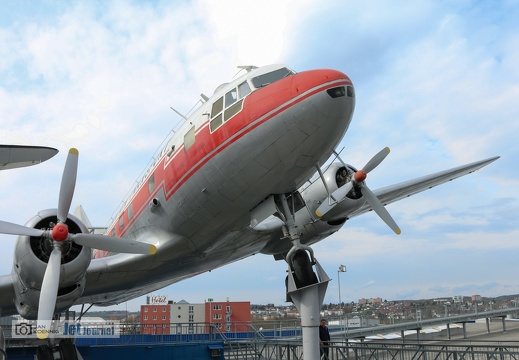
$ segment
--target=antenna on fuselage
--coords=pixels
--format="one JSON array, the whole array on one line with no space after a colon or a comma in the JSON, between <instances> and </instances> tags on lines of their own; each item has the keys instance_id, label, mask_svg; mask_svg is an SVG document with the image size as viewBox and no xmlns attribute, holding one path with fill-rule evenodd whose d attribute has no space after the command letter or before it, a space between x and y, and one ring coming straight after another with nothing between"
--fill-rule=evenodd
<instances>
[{"instance_id":1,"label":"antenna on fuselage","mask_svg":"<svg viewBox=\"0 0 519 360\"><path fill-rule=\"evenodd\" d=\"M253 70L258 68L257 66L251 65L246 65L242 66L238 66L236 67L242 70L247 70L245 71L249 72Z\"/></svg>"},{"instance_id":2,"label":"antenna on fuselage","mask_svg":"<svg viewBox=\"0 0 519 360\"><path fill-rule=\"evenodd\" d=\"M187 121L188 120L187 117L182 114L178 111L174 109L174 108L170 106L171 109L181 117L185 120Z\"/></svg>"},{"instance_id":3,"label":"antenna on fuselage","mask_svg":"<svg viewBox=\"0 0 519 360\"><path fill-rule=\"evenodd\" d=\"M258 68L257 66L251 65L244 65L242 66L237 66L238 69L241 69L233 76L236 77L242 70L246 70L247 72L247 73L252 71L253 70Z\"/></svg>"}]
</instances>

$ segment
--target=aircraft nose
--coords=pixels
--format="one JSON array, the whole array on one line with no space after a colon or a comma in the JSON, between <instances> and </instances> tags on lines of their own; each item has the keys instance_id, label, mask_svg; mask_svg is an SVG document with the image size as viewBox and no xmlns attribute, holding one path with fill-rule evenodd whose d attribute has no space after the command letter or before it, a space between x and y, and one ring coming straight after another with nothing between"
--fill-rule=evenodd
<instances>
[{"instance_id":1,"label":"aircraft nose","mask_svg":"<svg viewBox=\"0 0 519 360\"><path fill-rule=\"evenodd\" d=\"M299 73L293 77L292 88L293 96L296 96L312 89L319 91L319 86L329 86L328 84L336 82L342 85L347 85L351 88L350 91L353 91L353 84L348 76L340 71L329 69L321 69L317 70L312 70Z\"/></svg>"}]
</instances>

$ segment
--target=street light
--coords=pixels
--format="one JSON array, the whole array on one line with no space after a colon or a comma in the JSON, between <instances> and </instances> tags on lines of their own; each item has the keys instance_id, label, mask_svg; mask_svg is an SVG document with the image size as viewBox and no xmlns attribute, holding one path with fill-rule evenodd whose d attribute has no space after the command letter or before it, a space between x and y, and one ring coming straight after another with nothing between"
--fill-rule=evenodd
<instances>
[{"instance_id":1,"label":"street light","mask_svg":"<svg viewBox=\"0 0 519 360\"><path fill-rule=\"evenodd\" d=\"M344 265L340 265L338 269L338 280L339 298L339 306L343 307L342 306L340 285L340 273L343 272L343 273L346 272L346 266Z\"/></svg>"},{"instance_id":2,"label":"street light","mask_svg":"<svg viewBox=\"0 0 519 360\"><path fill-rule=\"evenodd\" d=\"M338 280L339 298L339 306L341 310L339 317L340 321L339 322L342 329L342 302L341 298L340 281L340 273L342 272L346 272L346 266L341 264L338 269Z\"/></svg>"}]
</instances>

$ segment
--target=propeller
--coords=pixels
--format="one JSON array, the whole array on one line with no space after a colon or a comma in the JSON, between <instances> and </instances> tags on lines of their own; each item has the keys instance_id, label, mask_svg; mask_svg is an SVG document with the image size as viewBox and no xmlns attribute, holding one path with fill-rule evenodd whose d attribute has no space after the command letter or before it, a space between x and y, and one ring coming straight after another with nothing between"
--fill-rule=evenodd
<instances>
[{"instance_id":1,"label":"propeller","mask_svg":"<svg viewBox=\"0 0 519 360\"><path fill-rule=\"evenodd\" d=\"M321 204L316 211L317 216L321 217L334 208L339 202L343 200L351 189L355 186L359 186L366 201L377 214L396 234L400 234L401 230L383 205L373 192L368 188L364 182L367 176L367 174L377 167L385 158L389 154L390 150L387 146L369 160L367 164L363 168L355 173L351 181L334 191L330 196L337 201L336 202L326 201Z\"/></svg>"},{"instance_id":2,"label":"propeller","mask_svg":"<svg viewBox=\"0 0 519 360\"><path fill-rule=\"evenodd\" d=\"M40 296L38 311L37 336L41 339L47 338L51 327L51 322L56 304L61 270L61 249L64 242L70 241L83 246L113 252L139 254L156 254L156 247L150 244L104 235L86 233L70 234L66 222L72 201L77 176L78 160L78 150L72 147L69 151L63 173L60 189L57 213L57 224L50 230L36 229L3 221L0 221L0 233L24 236L29 236L46 238L52 242L53 248L44 274Z\"/></svg>"}]
</instances>

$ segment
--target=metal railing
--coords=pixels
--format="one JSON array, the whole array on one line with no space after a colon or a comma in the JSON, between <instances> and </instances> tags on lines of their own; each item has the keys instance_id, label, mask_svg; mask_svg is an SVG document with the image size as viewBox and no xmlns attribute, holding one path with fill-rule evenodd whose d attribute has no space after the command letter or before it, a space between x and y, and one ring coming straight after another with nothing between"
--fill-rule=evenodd
<instances>
[{"instance_id":1,"label":"metal railing","mask_svg":"<svg viewBox=\"0 0 519 360\"><path fill-rule=\"evenodd\" d=\"M519 343L512 344L508 343L482 345L464 344L451 345L447 343L436 344L419 342L413 343L368 342L364 343L337 343L329 346L329 355L328 359L333 360L432 360L519 360ZM224 353L225 359L248 360L303 360L303 347L301 343L295 341L289 342L263 341L265 342L235 343L225 345Z\"/></svg>"}]
</instances>

